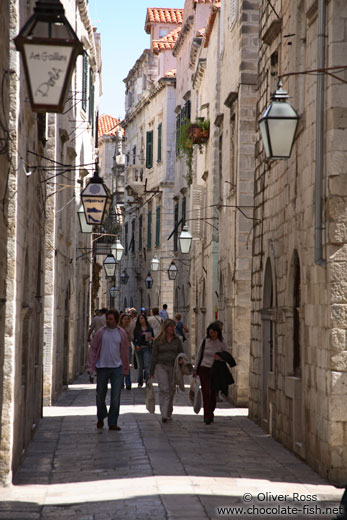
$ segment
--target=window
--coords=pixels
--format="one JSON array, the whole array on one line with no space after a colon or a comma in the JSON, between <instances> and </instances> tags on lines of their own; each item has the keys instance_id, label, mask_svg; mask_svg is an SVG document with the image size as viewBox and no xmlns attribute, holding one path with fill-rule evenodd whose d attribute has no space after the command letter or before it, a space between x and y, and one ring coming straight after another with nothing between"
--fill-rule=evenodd
<instances>
[{"instance_id":1,"label":"window","mask_svg":"<svg viewBox=\"0 0 347 520\"><path fill-rule=\"evenodd\" d=\"M128 222L126 222L124 226L124 254L127 255L128 253Z\"/></svg>"},{"instance_id":2,"label":"window","mask_svg":"<svg viewBox=\"0 0 347 520\"><path fill-rule=\"evenodd\" d=\"M131 223L131 241L129 247L130 252L133 253L135 252L135 224L136 222L134 218Z\"/></svg>"},{"instance_id":3,"label":"window","mask_svg":"<svg viewBox=\"0 0 347 520\"><path fill-rule=\"evenodd\" d=\"M136 144L133 148L132 153L133 151L133 165L137 164L136 163Z\"/></svg>"},{"instance_id":4,"label":"window","mask_svg":"<svg viewBox=\"0 0 347 520\"><path fill-rule=\"evenodd\" d=\"M159 164L162 160L162 124L161 122L158 126L158 142L157 157L157 161Z\"/></svg>"},{"instance_id":5,"label":"window","mask_svg":"<svg viewBox=\"0 0 347 520\"><path fill-rule=\"evenodd\" d=\"M152 210L148 210L147 217L147 248L149 249L151 248L152 234Z\"/></svg>"},{"instance_id":6,"label":"window","mask_svg":"<svg viewBox=\"0 0 347 520\"><path fill-rule=\"evenodd\" d=\"M87 99L88 79L88 57L87 53L83 53L83 61L82 82L82 108L85 112L87 109Z\"/></svg>"},{"instance_id":7,"label":"window","mask_svg":"<svg viewBox=\"0 0 347 520\"><path fill-rule=\"evenodd\" d=\"M155 244L157 248L160 244L160 206L157 206L156 211L156 229Z\"/></svg>"},{"instance_id":8,"label":"window","mask_svg":"<svg viewBox=\"0 0 347 520\"><path fill-rule=\"evenodd\" d=\"M142 247L143 237L143 217L141 214L139 217L139 226L138 243L138 247L139 251L141 251L143 246Z\"/></svg>"},{"instance_id":9,"label":"window","mask_svg":"<svg viewBox=\"0 0 347 520\"><path fill-rule=\"evenodd\" d=\"M89 72L89 122L92 128L92 135L94 135L94 123L95 125L94 118L94 84L93 79L94 81L93 72L93 71L90 67Z\"/></svg>"},{"instance_id":10,"label":"window","mask_svg":"<svg viewBox=\"0 0 347 520\"><path fill-rule=\"evenodd\" d=\"M185 224L186 216L186 197L183 197L182 200L182 229Z\"/></svg>"},{"instance_id":11,"label":"window","mask_svg":"<svg viewBox=\"0 0 347 520\"><path fill-rule=\"evenodd\" d=\"M146 168L150 169L151 168L153 167L153 131L149 131L147 132L146 133Z\"/></svg>"},{"instance_id":12,"label":"window","mask_svg":"<svg viewBox=\"0 0 347 520\"><path fill-rule=\"evenodd\" d=\"M175 228L174 237L174 250L177 251L178 249L178 218L179 210L177 202L174 207L174 230Z\"/></svg>"},{"instance_id":13,"label":"window","mask_svg":"<svg viewBox=\"0 0 347 520\"><path fill-rule=\"evenodd\" d=\"M176 117L176 156L180 155L179 154L179 148L178 146L180 134L181 121L181 117L179 112Z\"/></svg>"},{"instance_id":14,"label":"window","mask_svg":"<svg viewBox=\"0 0 347 520\"><path fill-rule=\"evenodd\" d=\"M161 38L168 34L169 30L168 28L163 28L163 27L159 29L159 38Z\"/></svg>"}]
</instances>

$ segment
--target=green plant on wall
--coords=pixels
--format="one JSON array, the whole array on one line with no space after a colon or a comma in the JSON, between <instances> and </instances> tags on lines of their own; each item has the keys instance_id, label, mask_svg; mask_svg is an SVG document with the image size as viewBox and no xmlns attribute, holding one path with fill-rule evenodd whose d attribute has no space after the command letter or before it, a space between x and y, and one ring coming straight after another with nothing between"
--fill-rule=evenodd
<instances>
[{"instance_id":1,"label":"green plant on wall","mask_svg":"<svg viewBox=\"0 0 347 520\"><path fill-rule=\"evenodd\" d=\"M191 122L189 119L185 118L177 131L177 148L179 157L185 156L187 168L186 180L189 187L192 183L192 169L193 159L194 145L198 145L200 154L201 152L202 154L203 146L207 141L209 134L209 121L202 118L197 118L195 122Z\"/></svg>"}]
</instances>

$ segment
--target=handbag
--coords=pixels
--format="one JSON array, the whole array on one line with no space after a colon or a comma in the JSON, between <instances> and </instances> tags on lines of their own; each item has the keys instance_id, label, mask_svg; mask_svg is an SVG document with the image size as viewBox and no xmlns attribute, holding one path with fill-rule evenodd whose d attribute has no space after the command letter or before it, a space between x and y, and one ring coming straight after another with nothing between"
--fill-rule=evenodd
<instances>
[{"instance_id":1,"label":"handbag","mask_svg":"<svg viewBox=\"0 0 347 520\"><path fill-rule=\"evenodd\" d=\"M199 382L198 377L195 377L194 396L193 408L195 413L198 414L200 412L202 404L202 395Z\"/></svg>"},{"instance_id":2,"label":"handbag","mask_svg":"<svg viewBox=\"0 0 347 520\"><path fill-rule=\"evenodd\" d=\"M155 396L152 381L150 381L147 383L146 392L146 409L151 413L155 413Z\"/></svg>"}]
</instances>

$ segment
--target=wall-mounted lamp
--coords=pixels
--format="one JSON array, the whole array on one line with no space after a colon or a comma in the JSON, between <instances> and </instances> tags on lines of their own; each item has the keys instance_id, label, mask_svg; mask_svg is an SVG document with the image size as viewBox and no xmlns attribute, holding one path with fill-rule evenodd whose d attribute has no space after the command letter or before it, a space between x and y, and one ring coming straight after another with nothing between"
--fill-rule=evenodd
<instances>
[{"instance_id":1,"label":"wall-mounted lamp","mask_svg":"<svg viewBox=\"0 0 347 520\"><path fill-rule=\"evenodd\" d=\"M117 262L120 262L122 258L124 250L124 248L121 243L119 239L117 237L115 245L112 245L111 250L112 248L112 253L113 253Z\"/></svg>"},{"instance_id":2,"label":"wall-mounted lamp","mask_svg":"<svg viewBox=\"0 0 347 520\"><path fill-rule=\"evenodd\" d=\"M169 280L175 280L177 275L178 269L174 261L172 261L168 269L168 276Z\"/></svg>"},{"instance_id":3,"label":"wall-mounted lamp","mask_svg":"<svg viewBox=\"0 0 347 520\"><path fill-rule=\"evenodd\" d=\"M121 273L120 278L121 284L125 284L125 286L128 282L129 278L129 276L126 270L123 270L122 275Z\"/></svg>"},{"instance_id":4,"label":"wall-mounted lamp","mask_svg":"<svg viewBox=\"0 0 347 520\"><path fill-rule=\"evenodd\" d=\"M158 271L160 262L156 255L154 255L151 261L150 267L151 269L151 271Z\"/></svg>"},{"instance_id":5,"label":"wall-mounted lamp","mask_svg":"<svg viewBox=\"0 0 347 520\"><path fill-rule=\"evenodd\" d=\"M112 199L110 191L104 183L98 172L98 165L96 162L94 175L81 194L81 198L84 209L85 216L87 224L92 225L101 225L108 214Z\"/></svg>"},{"instance_id":6,"label":"wall-mounted lamp","mask_svg":"<svg viewBox=\"0 0 347 520\"><path fill-rule=\"evenodd\" d=\"M267 159L286 159L290 157L291 152L293 145L299 118L299 116L291 104L287 101L289 97L287 92L283 90L281 81L279 81L277 89L271 96L272 101L265 111L262 117L258 122L266 156Z\"/></svg>"},{"instance_id":7,"label":"wall-mounted lamp","mask_svg":"<svg viewBox=\"0 0 347 520\"><path fill-rule=\"evenodd\" d=\"M182 254L188 254L190 251L192 240L193 238L191 234L188 229L188 225L184 225L182 230L179 236L179 240L180 248Z\"/></svg>"},{"instance_id":8,"label":"wall-mounted lamp","mask_svg":"<svg viewBox=\"0 0 347 520\"><path fill-rule=\"evenodd\" d=\"M83 53L83 46L65 16L64 6L57 0L38 0L34 9L34 13L25 24L14 40L17 50L21 53L26 81L32 110L38 112L52 112L63 113L65 102L77 56Z\"/></svg>"},{"instance_id":9,"label":"wall-mounted lamp","mask_svg":"<svg viewBox=\"0 0 347 520\"><path fill-rule=\"evenodd\" d=\"M92 233L93 229L93 226L87 223L84 211L83 204L81 204L79 208L77 213L79 221L80 227L80 229L82 233Z\"/></svg>"},{"instance_id":10,"label":"wall-mounted lamp","mask_svg":"<svg viewBox=\"0 0 347 520\"><path fill-rule=\"evenodd\" d=\"M151 289L153 284L153 280L149 271L145 280L145 285L147 289Z\"/></svg>"},{"instance_id":11,"label":"wall-mounted lamp","mask_svg":"<svg viewBox=\"0 0 347 520\"><path fill-rule=\"evenodd\" d=\"M114 298L117 294L117 293L119 290L116 286L112 286L109 290L109 293L112 298Z\"/></svg>"},{"instance_id":12,"label":"wall-mounted lamp","mask_svg":"<svg viewBox=\"0 0 347 520\"><path fill-rule=\"evenodd\" d=\"M103 262L104 269L105 271L106 277L110 278L115 276L116 268L116 260L112 253L109 253L106 257Z\"/></svg>"}]
</instances>

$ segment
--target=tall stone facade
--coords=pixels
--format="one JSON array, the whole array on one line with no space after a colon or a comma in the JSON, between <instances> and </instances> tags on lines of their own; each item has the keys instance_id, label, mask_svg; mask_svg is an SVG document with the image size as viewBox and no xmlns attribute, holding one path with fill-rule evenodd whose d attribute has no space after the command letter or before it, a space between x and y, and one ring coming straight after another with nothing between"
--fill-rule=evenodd
<instances>
[{"instance_id":1,"label":"tall stone facade","mask_svg":"<svg viewBox=\"0 0 347 520\"><path fill-rule=\"evenodd\" d=\"M292 153L288 160L266 161L259 134L256 143L255 197L252 279L252 313L250 379L250 416L274 436L331 481L345 485L347 478L347 419L345 402L347 385L346 314L346 141L347 133L345 121L347 106L344 69L339 70L347 51L345 32L347 17L347 5L344 1L306 0L296 2L286 1L260 2L260 39L257 117L261 115L270 101L270 92L275 89L278 76L282 76L284 87L289 93L291 103L301 116Z\"/></svg>"},{"instance_id":2,"label":"tall stone facade","mask_svg":"<svg viewBox=\"0 0 347 520\"><path fill-rule=\"evenodd\" d=\"M89 174L87 164L93 161L94 141L91 137L91 125L84 110L85 128L81 136L80 119L83 64L83 57L78 57L64 115L32 113L19 54L15 49L13 39L33 12L35 1L11 0L0 5L0 62L2 73L0 97L3 103L0 119L0 268L0 484L9 484L25 450L41 419L43 402L49 404L55 399L63 387L83 369L87 347L86 338L89 314L89 295L90 263L78 260L80 250L91 243L78 232L77 213L80 190L84 176ZM76 5L65 1L66 13L95 65L95 79L90 73L90 84L94 85L98 72L93 31L91 27L85 0L79 0Z\"/></svg>"}]
</instances>

